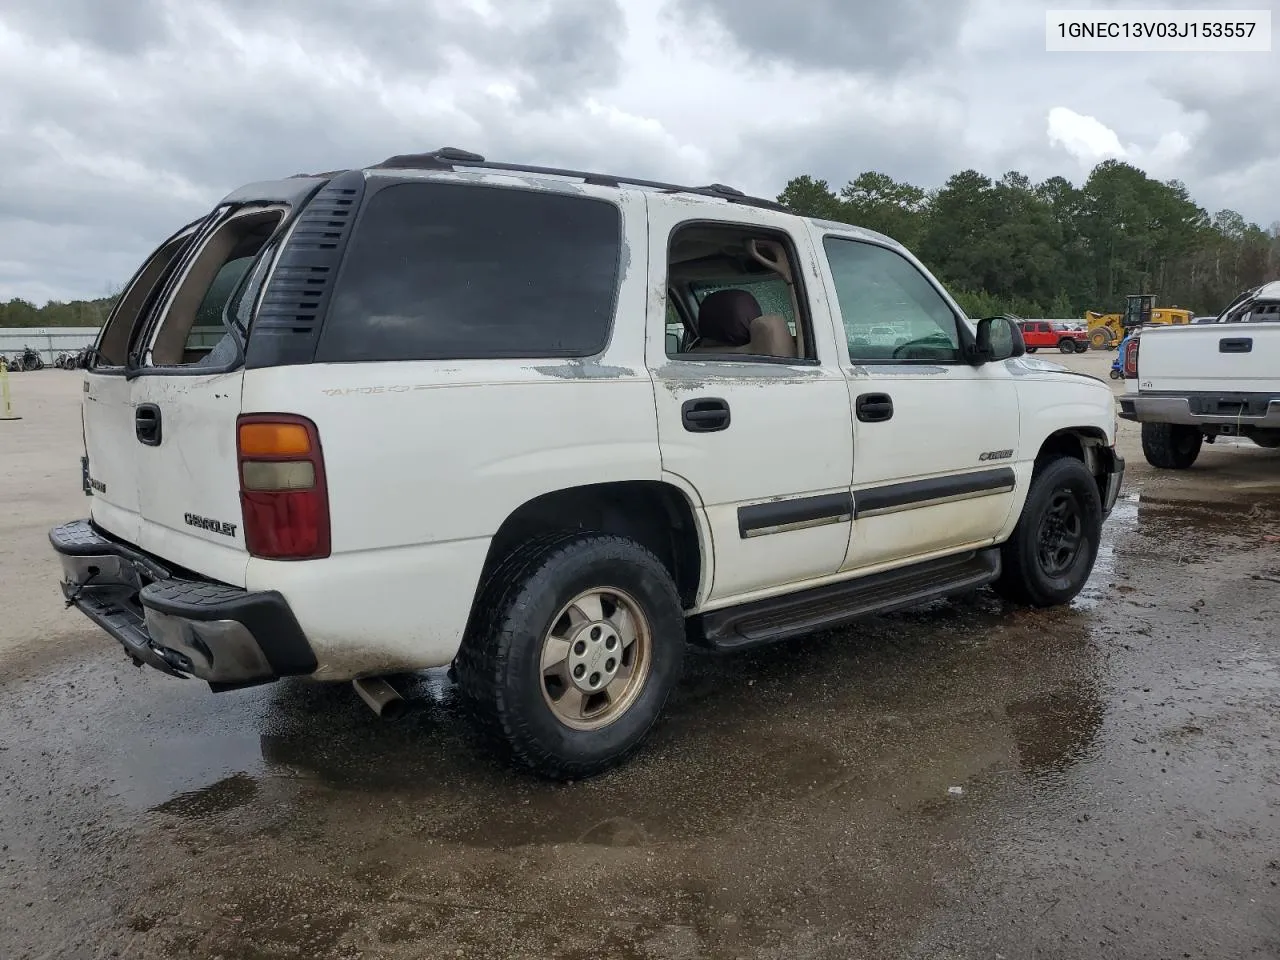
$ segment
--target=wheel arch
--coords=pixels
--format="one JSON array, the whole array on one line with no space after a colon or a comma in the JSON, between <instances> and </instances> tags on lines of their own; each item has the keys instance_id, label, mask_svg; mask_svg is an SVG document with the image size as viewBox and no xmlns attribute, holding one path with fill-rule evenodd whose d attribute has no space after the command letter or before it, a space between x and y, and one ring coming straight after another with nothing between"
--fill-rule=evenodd
<instances>
[{"instance_id":1,"label":"wheel arch","mask_svg":"<svg viewBox=\"0 0 1280 960\"><path fill-rule=\"evenodd\" d=\"M1115 470L1114 452L1110 445L1106 434L1101 428L1094 426L1073 426L1059 429L1047 436L1038 449L1035 461L1035 471L1039 470L1046 463L1056 458L1066 456L1082 461L1093 475L1098 486L1100 496L1105 497L1108 476Z\"/></svg>"},{"instance_id":2,"label":"wheel arch","mask_svg":"<svg viewBox=\"0 0 1280 960\"><path fill-rule=\"evenodd\" d=\"M636 480L591 484L545 492L523 503L506 517L492 538L481 575L482 584L507 555L532 538L559 532L594 531L629 537L653 552L673 576L683 607L694 608L704 583L709 581L710 540L692 497L675 483L664 480Z\"/></svg>"}]
</instances>

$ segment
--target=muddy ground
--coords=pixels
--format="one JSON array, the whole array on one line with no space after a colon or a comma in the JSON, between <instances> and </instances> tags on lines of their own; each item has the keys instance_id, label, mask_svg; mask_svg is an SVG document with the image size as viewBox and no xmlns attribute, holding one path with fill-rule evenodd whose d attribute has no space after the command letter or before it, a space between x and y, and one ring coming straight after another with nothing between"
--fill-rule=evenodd
<instances>
[{"instance_id":1,"label":"muddy ground","mask_svg":"<svg viewBox=\"0 0 1280 960\"><path fill-rule=\"evenodd\" d=\"M455 957L676 958L1280 958L1280 460L1280 451L1211 447L1188 474L1152 476L1124 424L1130 475L1089 589L1072 607L1048 612L1007 609L991 596L922 609L733 659L698 654L648 749L628 767L593 782L552 786L512 772L476 750L444 674L428 673L411 684L415 710L398 726L380 723L345 686L322 688L299 682L213 696L204 685L139 671L78 613L62 611L46 528L81 513L77 374L51 371L13 376L19 422L0 423L0 798L0 957L256 958ZM1103 376L1111 355L1089 354L1067 362Z\"/></svg>"}]
</instances>

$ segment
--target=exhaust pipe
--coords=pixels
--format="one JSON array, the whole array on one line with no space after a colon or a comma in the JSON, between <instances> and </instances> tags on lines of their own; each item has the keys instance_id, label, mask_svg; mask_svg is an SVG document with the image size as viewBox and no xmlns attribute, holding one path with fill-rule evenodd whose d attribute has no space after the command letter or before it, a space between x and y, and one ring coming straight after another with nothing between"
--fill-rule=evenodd
<instances>
[{"instance_id":1,"label":"exhaust pipe","mask_svg":"<svg viewBox=\"0 0 1280 960\"><path fill-rule=\"evenodd\" d=\"M385 680L376 677L354 679L353 686L358 694L377 716L385 720L393 721L402 716L406 708L405 702L398 692Z\"/></svg>"}]
</instances>

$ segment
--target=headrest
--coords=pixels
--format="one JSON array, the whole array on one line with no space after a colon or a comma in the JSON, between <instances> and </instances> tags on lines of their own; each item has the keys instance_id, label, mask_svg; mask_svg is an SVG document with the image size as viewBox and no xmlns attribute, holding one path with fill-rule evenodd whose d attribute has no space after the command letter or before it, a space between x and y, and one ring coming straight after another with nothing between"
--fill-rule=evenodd
<instances>
[{"instance_id":1,"label":"headrest","mask_svg":"<svg viewBox=\"0 0 1280 960\"><path fill-rule=\"evenodd\" d=\"M698 320L698 331L700 338L731 346L743 346L751 340L751 321L762 315L762 310L756 298L748 292L740 289L726 289L711 294L700 305Z\"/></svg>"}]
</instances>

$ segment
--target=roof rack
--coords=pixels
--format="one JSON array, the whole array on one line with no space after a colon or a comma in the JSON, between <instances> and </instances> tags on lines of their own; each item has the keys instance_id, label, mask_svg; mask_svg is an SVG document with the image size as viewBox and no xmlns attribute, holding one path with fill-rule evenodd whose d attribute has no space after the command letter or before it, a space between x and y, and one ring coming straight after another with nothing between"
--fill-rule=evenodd
<instances>
[{"instance_id":1,"label":"roof rack","mask_svg":"<svg viewBox=\"0 0 1280 960\"><path fill-rule=\"evenodd\" d=\"M788 208L774 201L750 196L732 187L718 183L694 187L636 178L567 169L487 161L482 155L451 147L443 147L430 153L396 155L372 166L371 169L451 169L455 167L474 167L488 170L558 176L579 179L588 184L618 188L623 185L651 188L666 193L690 194L721 199L734 203L782 212L791 212Z\"/></svg>"}]
</instances>

